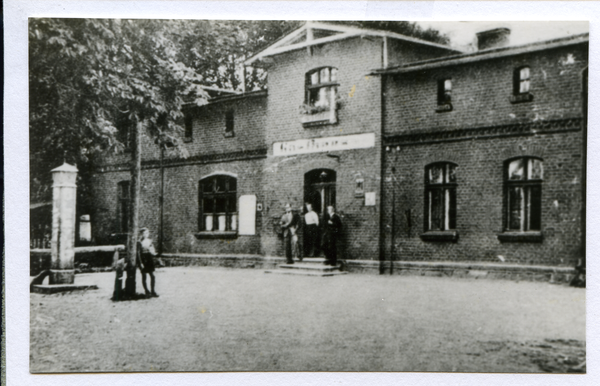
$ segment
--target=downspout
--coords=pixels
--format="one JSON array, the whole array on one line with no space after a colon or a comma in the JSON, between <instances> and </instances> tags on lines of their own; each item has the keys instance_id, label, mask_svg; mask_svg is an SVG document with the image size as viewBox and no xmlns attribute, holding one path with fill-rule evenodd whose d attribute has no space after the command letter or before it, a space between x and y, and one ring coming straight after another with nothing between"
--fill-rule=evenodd
<instances>
[{"instance_id":1,"label":"downspout","mask_svg":"<svg viewBox=\"0 0 600 386\"><path fill-rule=\"evenodd\" d=\"M165 145L161 140L160 147L160 192L159 201L160 211L159 232L158 253L160 257L163 252L164 228L164 165L163 167Z\"/></svg>"},{"instance_id":2,"label":"downspout","mask_svg":"<svg viewBox=\"0 0 600 386\"><path fill-rule=\"evenodd\" d=\"M584 69L582 78L583 84L582 90L583 104L582 108L583 116L583 134L582 143L583 141L582 157L583 161L582 166L582 179L581 183L582 191L581 224L581 263L585 268L586 264L586 209L587 161L587 148L588 104L588 68Z\"/></svg>"},{"instance_id":3,"label":"downspout","mask_svg":"<svg viewBox=\"0 0 600 386\"><path fill-rule=\"evenodd\" d=\"M379 150L381 159L380 160L380 196L379 213L380 217L379 234L379 274L384 274L385 268L384 264L385 258L385 244L384 240L385 228L383 211L384 203L384 191L385 187L384 180L385 182L384 174L385 168L384 143L383 145L385 128L385 98L386 76L385 74L381 74L380 104L381 104L380 110L381 114L380 119L381 122L380 133L381 142ZM381 60L383 68L387 67L388 62L387 57L387 37L383 37L382 48L382 56Z\"/></svg>"}]
</instances>

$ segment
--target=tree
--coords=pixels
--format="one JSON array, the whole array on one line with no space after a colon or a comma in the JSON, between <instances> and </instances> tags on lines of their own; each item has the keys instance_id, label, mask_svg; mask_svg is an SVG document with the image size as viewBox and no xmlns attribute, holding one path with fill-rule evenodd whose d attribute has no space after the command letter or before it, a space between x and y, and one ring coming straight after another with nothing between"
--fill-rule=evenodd
<instances>
[{"instance_id":1,"label":"tree","mask_svg":"<svg viewBox=\"0 0 600 386\"><path fill-rule=\"evenodd\" d=\"M35 178L55 165L57 154L70 162L78 164L80 170L86 170L95 153L109 149L120 151L125 146L119 141L115 117L124 114L131 124L132 133L131 184L131 210L129 222L128 255L129 266L126 284L126 295L135 295L135 269L138 226L139 182L141 158L141 135L175 138L183 130L179 125L184 98L193 93L196 103L203 104L208 96L198 87L203 78L177 59L179 41L195 33L183 21L68 19L31 19L29 32L30 44L30 137L31 169L37 171ZM211 40L213 44L225 44L217 34L195 36L200 39ZM194 24L201 27L202 21Z\"/></svg>"}]
</instances>

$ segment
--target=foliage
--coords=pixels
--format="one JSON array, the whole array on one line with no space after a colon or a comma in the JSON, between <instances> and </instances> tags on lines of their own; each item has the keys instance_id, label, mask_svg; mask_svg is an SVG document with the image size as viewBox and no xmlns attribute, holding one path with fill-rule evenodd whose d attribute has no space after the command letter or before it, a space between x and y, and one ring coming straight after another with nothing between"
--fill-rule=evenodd
<instances>
[{"instance_id":1,"label":"foliage","mask_svg":"<svg viewBox=\"0 0 600 386\"><path fill-rule=\"evenodd\" d=\"M102 19L30 19L29 29L30 153L30 190L32 202L50 200L50 170L66 161L79 167L80 205L91 199L87 186L89 167L95 155L104 150L123 151L128 137L121 135L128 126L140 124L148 135L170 139L177 143L176 135L184 129L180 126L184 102L204 103L208 96L198 85L239 89L241 81L239 66L252 53L271 43L289 30L298 26L299 22L270 21L134 20ZM266 75L261 69L251 69L246 75L248 90L265 87Z\"/></svg>"},{"instance_id":2,"label":"foliage","mask_svg":"<svg viewBox=\"0 0 600 386\"><path fill-rule=\"evenodd\" d=\"M432 28L424 29L421 26L414 22L402 21L325 21L325 23L330 23L348 25L362 28L388 31L440 44L447 45L450 43L449 37Z\"/></svg>"}]
</instances>

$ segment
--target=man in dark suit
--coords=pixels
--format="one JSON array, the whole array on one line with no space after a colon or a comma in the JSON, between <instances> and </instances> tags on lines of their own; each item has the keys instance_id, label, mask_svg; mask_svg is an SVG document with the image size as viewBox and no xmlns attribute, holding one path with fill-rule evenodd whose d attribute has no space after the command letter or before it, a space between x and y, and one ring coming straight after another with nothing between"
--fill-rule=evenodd
<instances>
[{"instance_id":1,"label":"man in dark suit","mask_svg":"<svg viewBox=\"0 0 600 386\"><path fill-rule=\"evenodd\" d=\"M286 260L286 264L293 264L294 262L292 256L292 239L296 232L297 228L296 220L294 217L290 204L285 204L285 213L282 217L280 223L283 232L284 240L284 245Z\"/></svg>"},{"instance_id":2,"label":"man in dark suit","mask_svg":"<svg viewBox=\"0 0 600 386\"><path fill-rule=\"evenodd\" d=\"M323 248L325 255L325 265L337 266L337 241L341 233L342 225L341 219L339 215L335 213L335 209L334 206L327 206L327 215L325 215L323 241Z\"/></svg>"}]
</instances>

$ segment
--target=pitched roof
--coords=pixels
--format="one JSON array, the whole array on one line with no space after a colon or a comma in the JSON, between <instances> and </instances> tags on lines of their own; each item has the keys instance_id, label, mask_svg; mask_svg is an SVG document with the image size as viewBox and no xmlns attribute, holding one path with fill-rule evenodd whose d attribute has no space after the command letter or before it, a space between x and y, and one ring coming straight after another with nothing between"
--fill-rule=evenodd
<instances>
[{"instance_id":1,"label":"pitched roof","mask_svg":"<svg viewBox=\"0 0 600 386\"><path fill-rule=\"evenodd\" d=\"M465 54L449 56L416 62L409 63L394 67L372 70L371 75L384 74L388 74L405 73L424 70L466 63L476 62L486 60L515 55L532 52L546 50L571 45L589 43L589 33L585 33L561 38L538 42L517 46L488 49Z\"/></svg>"},{"instance_id":2,"label":"pitched roof","mask_svg":"<svg viewBox=\"0 0 600 386\"><path fill-rule=\"evenodd\" d=\"M249 65L263 58L312 46L354 37L371 36L385 37L422 45L444 49L452 53L456 53L461 52L448 46L411 37L388 31L367 29L344 25L322 23L308 21L303 26L287 35L257 54L246 60L245 65Z\"/></svg>"}]
</instances>

